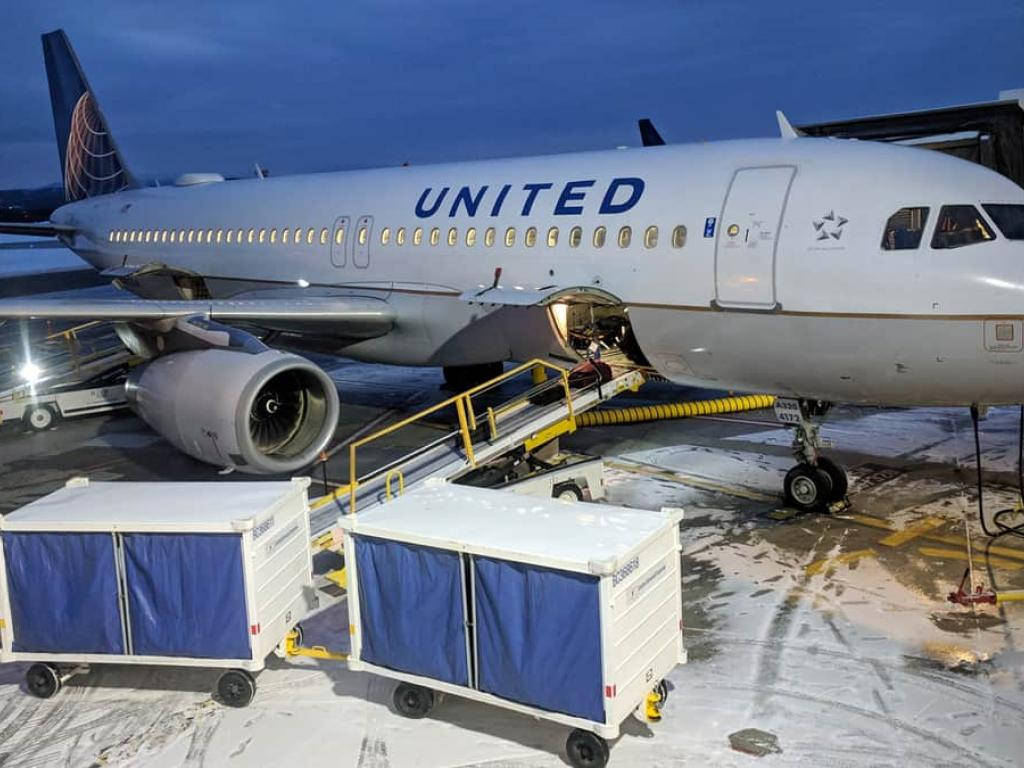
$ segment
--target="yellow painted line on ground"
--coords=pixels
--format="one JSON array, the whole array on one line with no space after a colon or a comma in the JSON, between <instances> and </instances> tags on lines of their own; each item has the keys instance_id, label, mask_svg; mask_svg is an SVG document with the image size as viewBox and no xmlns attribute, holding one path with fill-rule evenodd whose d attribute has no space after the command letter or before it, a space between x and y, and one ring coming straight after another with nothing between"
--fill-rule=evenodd
<instances>
[{"instance_id":1,"label":"yellow painted line on ground","mask_svg":"<svg viewBox=\"0 0 1024 768\"><path fill-rule=\"evenodd\" d=\"M754 501L765 502L777 501L777 497L750 490L737 487L724 485L678 471L668 470L641 462L625 459L617 461L605 461L606 466L623 471L661 479L706 490L719 492L729 495Z\"/></svg>"},{"instance_id":2,"label":"yellow painted line on ground","mask_svg":"<svg viewBox=\"0 0 1024 768\"><path fill-rule=\"evenodd\" d=\"M863 558L878 556L875 551L871 549L862 549L817 561L805 567L805 571L808 576L813 576L835 566L856 561Z\"/></svg>"},{"instance_id":3,"label":"yellow painted line on ground","mask_svg":"<svg viewBox=\"0 0 1024 768\"><path fill-rule=\"evenodd\" d=\"M901 530L897 531L882 539L879 544L890 547L899 547L914 539L919 537L933 529L943 525L946 521L940 518L932 517L926 517Z\"/></svg>"},{"instance_id":4,"label":"yellow painted line on ground","mask_svg":"<svg viewBox=\"0 0 1024 768\"><path fill-rule=\"evenodd\" d=\"M897 529L886 521L876 517L859 513L840 515L836 518L850 520L866 526L889 531L896 531ZM966 541L964 537L955 535L924 532L920 537L931 541L966 548ZM1024 560L1024 549L1013 548L995 545L984 548L991 554ZM979 545L976 541L975 546L984 547L984 543Z\"/></svg>"},{"instance_id":5,"label":"yellow painted line on ground","mask_svg":"<svg viewBox=\"0 0 1024 768\"><path fill-rule=\"evenodd\" d=\"M957 550L933 547L921 547L919 550L920 554L929 557L967 561L968 557L966 551ZM977 562L983 565L986 562L994 567L1015 571L1024 569L1024 563L1018 562L997 557L991 557L986 558L980 553L976 553L975 558Z\"/></svg>"}]
</instances>

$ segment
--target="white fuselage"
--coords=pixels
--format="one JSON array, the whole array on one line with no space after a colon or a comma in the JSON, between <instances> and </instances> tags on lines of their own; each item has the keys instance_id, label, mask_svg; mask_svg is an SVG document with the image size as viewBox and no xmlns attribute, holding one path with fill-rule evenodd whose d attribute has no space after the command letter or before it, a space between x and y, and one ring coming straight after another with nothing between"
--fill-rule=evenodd
<instances>
[{"instance_id":1,"label":"white fuselage","mask_svg":"<svg viewBox=\"0 0 1024 768\"><path fill-rule=\"evenodd\" d=\"M599 286L623 302L644 355L658 372L678 383L853 402L896 404L1018 403L1024 395L1024 241L1008 239L986 218L994 239L958 248L934 249L930 244L941 206L996 204L1024 204L1024 190L993 171L937 153L870 142L804 139L752 140L249 180L125 191L66 205L52 219L80 228L70 247L99 268L161 263L201 275L215 297L306 287L309 292L380 296L394 306L399 320L389 335L343 346L346 356L399 364L461 365L549 353L562 347L545 310L483 307L458 298L467 289L491 285L498 267L503 287ZM884 251L882 233L890 216L903 207L929 208L919 247ZM622 227L631 228L630 244L619 246ZM604 246L595 246L594 233L603 226ZM535 244L526 243L527 229L536 228ZM514 244L505 245L508 229L514 228ZM685 226L685 244L672 235Z\"/></svg>"}]
</instances>

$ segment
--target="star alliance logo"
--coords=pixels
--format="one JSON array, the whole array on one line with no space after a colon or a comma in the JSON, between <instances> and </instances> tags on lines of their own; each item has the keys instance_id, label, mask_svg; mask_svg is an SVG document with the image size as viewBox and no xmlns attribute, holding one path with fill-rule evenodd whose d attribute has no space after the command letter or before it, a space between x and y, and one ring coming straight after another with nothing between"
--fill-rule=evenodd
<instances>
[{"instance_id":1,"label":"star alliance logo","mask_svg":"<svg viewBox=\"0 0 1024 768\"><path fill-rule=\"evenodd\" d=\"M843 231L843 227L848 221L848 219L836 214L832 209L820 219L813 222L814 229L819 233L816 239L820 241L831 239L840 240Z\"/></svg>"}]
</instances>

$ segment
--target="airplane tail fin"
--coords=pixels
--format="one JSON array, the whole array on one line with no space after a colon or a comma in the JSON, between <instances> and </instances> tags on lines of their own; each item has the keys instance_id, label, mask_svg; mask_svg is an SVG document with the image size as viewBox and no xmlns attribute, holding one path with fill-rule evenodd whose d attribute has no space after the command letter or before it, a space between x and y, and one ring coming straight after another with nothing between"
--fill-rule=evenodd
<instances>
[{"instance_id":1,"label":"airplane tail fin","mask_svg":"<svg viewBox=\"0 0 1024 768\"><path fill-rule=\"evenodd\" d=\"M114 192L136 185L124 162L97 102L65 33L59 29L41 36L63 178L65 199L71 201Z\"/></svg>"}]
</instances>

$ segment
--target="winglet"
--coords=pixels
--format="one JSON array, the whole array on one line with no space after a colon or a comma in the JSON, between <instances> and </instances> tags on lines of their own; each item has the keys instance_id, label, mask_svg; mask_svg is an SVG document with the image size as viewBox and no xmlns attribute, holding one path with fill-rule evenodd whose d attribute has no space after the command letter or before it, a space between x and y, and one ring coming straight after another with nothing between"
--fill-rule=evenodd
<instances>
[{"instance_id":1,"label":"winglet","mask_svg":"<svg viewBox=\"0 0 1024 768\"><path fill-rule=\"evenodd\" d=\"M654 126L651 120L647 118L643 118L638 121L638 125L641 135L642 145L646 147L651 146L657 146L666 145L664 140Z\"/></svg>"},{"instance_id":2,"label":"winglet","mask_svg":"<svg viewBox=\"0 0 1024 768\"><path fill-rule=\"evenodd\" d=\"M793 127L789 120L781 110L776 110L776 114L781 138L790 139L806 135L805 133Z\"/></svg>"}]
</instances>

